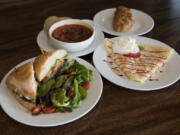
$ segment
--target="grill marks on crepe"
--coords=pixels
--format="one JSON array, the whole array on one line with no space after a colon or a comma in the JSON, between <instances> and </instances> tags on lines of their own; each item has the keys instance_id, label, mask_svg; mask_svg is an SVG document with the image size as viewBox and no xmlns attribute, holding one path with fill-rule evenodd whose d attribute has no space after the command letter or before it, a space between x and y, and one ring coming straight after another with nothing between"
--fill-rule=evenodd
<instances>
[{"instance_id":1,"label":"grill marks on crepe","mask_svg":"<svg viewBox=\"0 0 180 135\"><path fill-rule=\"evenodd\" d=\"M113 46L114 41L109 39L105 39L104 44L106 49L108 53L108 57L112 59L115 64L120 68L122 72L124 72L127 77L131 80L139 82L143 82L152 77L152 74L156 73L165 63L168 58L171 54L172 53L172 49L170 48L160 46L142 45L144 49L145 50L140 51L141 55L140 57L136 58L131 57L127 57L117 53L114 53L112 49L112 44Z\"/></svg>"}]
</instances>

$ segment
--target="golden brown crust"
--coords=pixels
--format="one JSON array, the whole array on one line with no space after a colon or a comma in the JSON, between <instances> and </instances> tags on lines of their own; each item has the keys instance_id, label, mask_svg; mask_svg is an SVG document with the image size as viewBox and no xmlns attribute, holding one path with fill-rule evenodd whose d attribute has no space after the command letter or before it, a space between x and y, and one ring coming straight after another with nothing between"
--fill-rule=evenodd
<instances>
[{"instance_id":1,"label":"golden brown crust","mask_svg":"<svg viewBox=\"0 0 180 135\"><path fill-rule=\"evenodd\" d=\"M71 19L70 17L59 17L55 16L51 16L49 17L45 20L43 28L45 33L48 38L49 36L48 32L50 27L55 23L62 20Z\"/></svg>"},{"instance_id":2,"label":"golden brown crust","mask_svg":"<svg viewBox=\"0 0 180 135\"><path fill-rule=\"evenodd\" d=\"M51 57L56 53L58 52L61 53L61 51L65 51L67 53L65 50L62 50L58 49L60 50L56 50L49 52L47 52L39 56L35 59L34 64L35 75L38 81L40 82L42 80L41 77L41 73L44 68L44 66L47 60Z\"/></svg>"},{"instance_id":3,"label":"golden brown crust","mask_svg":"<svg viewBox=\"0 0 180 135\"><path fill-rule=\"evenodd\" d=\"M18 94L13 93L13 94L18 102L30 111L36 106L36 104L31 102L26 101L17 95Z\"/></svg>"},{"instance_id":4,"label":"golden brown crust","mask_svg":"<svg viewBox=\"0 0 180 135\"><path fill-rule=\"evenodd\" d=\"M130 30L133 26L135 22L132 14L131 9L123 6L118 6L120 7L117 7L114 15L113 22L113 26L114 30L118 31L119 32L126 32Z\"/></svg>"},{"instance_id":5,"label":"golden brown crust","mask_svg":"<svg viewBox=\"0 0 180 135\"><path fill-rule=\"evenodd\" d=\"M8 88L17 93L21 95L24 95L26 97L32 98L32 99L36 97L36 89L34 89L34 83L33 85L34 78L33 63L31 62L29 62L25 64L16 69L10 73L6 80L6 84Z\"/></svg>"},{"instance_id":6,"label":"golden brown crust","mask_svg":"<svg viewBox=\"0 0 180 135\"><path fill-rule=\"evenodd\" d=\"M43 69L43 66L49 57L50 57L56 52L54 51L50 52L48 52L44 54L40 55L35 59L34 64L35 75L38 81L40 82L41 81L40 78L40 74Z\"/></svg>"}]
</instances>

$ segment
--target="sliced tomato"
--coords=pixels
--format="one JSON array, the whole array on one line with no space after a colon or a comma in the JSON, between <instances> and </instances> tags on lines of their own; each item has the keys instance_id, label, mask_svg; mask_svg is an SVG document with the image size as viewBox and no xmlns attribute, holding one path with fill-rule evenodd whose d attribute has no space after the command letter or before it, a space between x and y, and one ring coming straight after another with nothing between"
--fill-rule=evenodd
<instances>
[{"instance_id":1,"label":"sliced tomato","mask_svg":"<svg viewBox=\"0 0 180 135\"><path fill-rule=\"evenodd\" d=\"M72 68L66 71L68 74L69 74L75 71L75 70L76 69Z\"/></svg>"},{"instance_id":2,"label":"sliced tomato","mask_svg":"<svg viewBox=\"0 0 180 135\"><path fill-rule=\"evenodd\" d=\"M58 70L59 66L55 66L52 70L52 73L56 72Z\"/></svg>"},{"instance_id":3,"label":"sliced tomato","mask_svg":"<svg viewBox=\"0 0 180 135\"><path fill-rule=\"evenodd\" d=\"M86 90L88 90L90 86L90 82L86 82L82 87Z\"/></svg>"},{"instance_id":4,"label":"sliced tomato","mask_svg":"<svg viewBox=\"0 0 180 135\"><path fill-rule=\"evenodd\" d=\"M41 109L41 104L38 104L32 111L33 116L34 115L36 115L41 111L42 107Z\"/></svg>"},{"instance_id":5,"label":"sliced tomato","mask_svg":"<svg viewBox=\"0 0 180 135\"><path fill-rule=\"evenodd\" d=\"M43 110L44 113L47 114L53 113L56 109L56 107L52 106L48 106L50 107L44 107Z\"/></svg>"},{"instance_id":6,"label":"sliced tomato","mask_svg":"<svg viewBox=\"0 0 180 135\"><path fill-rule=\"evenodd\" d=\"M58 71L64 64L64 62L60 62L60 64L54 67L52 70L51 74L43 79L44 84L46 82L55 76L55 75Z\"/></svg>"}]
</instances>

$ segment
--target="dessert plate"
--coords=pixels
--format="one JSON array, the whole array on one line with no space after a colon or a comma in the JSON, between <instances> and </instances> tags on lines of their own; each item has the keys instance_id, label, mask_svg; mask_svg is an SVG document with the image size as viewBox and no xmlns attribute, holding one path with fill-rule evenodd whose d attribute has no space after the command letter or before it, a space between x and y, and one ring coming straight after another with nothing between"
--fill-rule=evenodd
<instances>
[{"instance_id":1,"label":"dessert plate","mask_svg":"<svg viewBox=\"0 0 180 135\"><path fill-rule=\"evenodd\" d=\"M42 114L35 116L34 116L29 112L21 105L19 103L12 94L10 90L6 87L5 81L7 77L12 70L14 70L14 68L11 69L6 75L3 79L0 85L0 100L1 106L5 113L15 120L26 125L41 127L48 127L62 125L76 120L80 118L86 114L91 110L92 110L99 100L101 96L103 88L103 85L101 77L97 71L91 64L84 60L80 58L72 58L75 59L80 63L84 65L88 68L92 70L94 77L95 78L91 81L91 85L88 91L88 95L86 99L82 102L82 106L78 108L73 110L73 112L69 113L58 113L46 114ZM30 61L34 61L34 57L30 59L25 61L21 63L14 67L18 67Z\"/></svg>"},{"instance_id":2,"label":"dessert plate","mask_svg":"<svg viewBox=\"0 0 180 135\"><path fill-rule=\"evenodd\" d=\"M122 36L122 35L126 36L131 35L142 35L147 33L152 30L152 29L154 26L154 21L151 16L141 11L135 9L131 9L133 15L135 20L135 23L133 27L127 32L117 32L113 29L112 24L112 22L115 10L117 10L114 8L109 8L111 9L106 9L99 12L94 16L94 22L95 26L99 27L101 30L109 34L117 36Z\"/></svg>"},{"instance_id":3,"label":"dessert plate","mask_svg":"<svg viewBox=\"0 0 180 135\"><path fill-rule=\"evenodd\" d=\"M124 74L122 77L115 74L109 66L105 61L108 59L107 55L108 55L103 44L103 42L95 51L93 55L93 61L95 66L101 74L104 77L111 82L117 85L131 89L135 90L148 91L155 90L167 87L171 85L180 79L180 57L176 51L174 49L172 54L169 58L162 70L164 71L155 75L153 75L154 81L147 81L143 83L140 83L132 81L126 78L126 77ZM137 43L141 44L152 45L156 45L170 47L166 44L161 42L154 39L143 37L137 36L133 38L135 38ZM117 39L120 37L117 37L113 39Z\"/></svg>"},{"instance_id":4,"label":"dessert plate","mask_svg":"<svg viewBox=\"0 0 180 135\"><path fill-rule=\"evenodd\" d=\"M102 41L103 43L104 37L103 31L102 33L99 28L96 27L95 30L95 36L94 40L91 45L87 48L81 51L75 52L68 52L69 56L71 57L75 57L82 56L92 53L97 47ZM43 30L41 30L38 35L37 38L37 43L39 47L39 48L43 48L45 52L46 51L51 51L56 49L55 47L50 44L52 43L50 43L48 38L45 34ZM94 23L92 21L88 20L90 23Z\"/></svg>"}]
</instances>

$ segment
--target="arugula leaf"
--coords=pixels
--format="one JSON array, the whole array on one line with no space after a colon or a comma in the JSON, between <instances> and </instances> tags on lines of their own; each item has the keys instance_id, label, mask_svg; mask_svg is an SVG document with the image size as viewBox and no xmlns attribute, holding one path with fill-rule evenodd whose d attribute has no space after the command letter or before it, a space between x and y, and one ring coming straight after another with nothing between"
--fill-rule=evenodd
<instances>
[{"instance_id":1,"label":"arugula leaf","mask_svg":"<svg viewBox=\"0 0 180 135\"><path fill-rule=\"evenodd\" d=\"M58 77L57 77L56 81L55 88L57 88L61 87L63 83L67 80L68 76L69 75L62 75Z\"/></svg>"},{"instance_id":2,"label":"arugula leaf","mask_svg":"<svg viewBox=\"0 0 180 135\"><path fill-rule=\"evenodd\" d=\"M69 69L75 64L75 60L70 60L72 61L68 61L65 66L61 68L59 72L62 73Z\"/></svg>"},{"instance_id":3,"label":"arugula leaf","mask_svg":"<svg viewBox=\"0 0 180 135\"><path fill-rule=\"evenodd\" d=\"M48 81L47 82L40 85L38 92L39 92L39 96L42 97L46 95L49 91L50 90L54 87L55 81L54 79Z\"/></svg>"},{"instance_id":4,"label":"arugula leaf","mask_svg":"<svg viewBox=\"0 0 180 135\"><path fill-rule=\"evenodd\" d=\"M81 99L78 87L78 82L75 78L74 81L74 90L73 97L70 107L72 108L76 108L80 106Z\"/></svg>"},{"instance_id":5,"label":"arugula leaf","mask_svg":"<svg viewBox=\"0 0 180 135\"><path fill-rule=\"evenodd\" d=\"M62 88L58 89L53 93L52 92L51 99L51 100L54 106L59 107L63 106L67 106L69 103L69 99L66 95L66 90L64 89L60 89Z\"/></svg>"},{"instance_id":6,"label":"arugula leaf","mask_svg":"<svg viewBox=\"0 0 180 135\"><path fill-rule=\"evenodd\" d=\"M87 99L86 98L88 94L86 90L81 86L79 86L79 91L81 98L81 100Z\"/></svg>"},{"instance_id":7,"label":"arugula leaf","mask_svg":"<svg viewBox=\"0 0 180 135\"><path fill-rule=\"evenodd\" d=\"M76 76L79 83L79 84L83 84L84 82L91 81L93 77L92 72L92 71L87 68L83 65L78 63L78 65L77 63L75 68L77 73L77 76Z\"/></svg>"}]
</instances>

